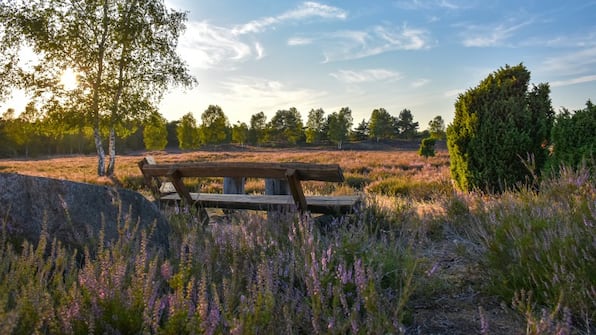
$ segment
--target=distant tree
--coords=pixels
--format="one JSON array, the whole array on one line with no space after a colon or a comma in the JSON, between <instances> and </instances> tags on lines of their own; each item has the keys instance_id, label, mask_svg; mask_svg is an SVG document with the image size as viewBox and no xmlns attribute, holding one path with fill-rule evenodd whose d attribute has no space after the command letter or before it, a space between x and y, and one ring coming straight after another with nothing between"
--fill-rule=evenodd
<instances>
[{"instance_id":1,"label":"distant tree","mask_svg":"<svg viewBox=\"0 0 596 335\"><path fill-rule=\"evenodd\" d=\"M9 139L19 147L22 147L25 157L29 157L29 153L30 145L39 133L39 127L42 117L38 109L36 109L34 103L29 103L21 114L15 118L13 109L10 109L2 116L7 122L5 130Z\"/></svg>"},{"instance_id":2,"label":"distant tree","mask_svg":"<svg viewBox=\"0 0 596 335\"><path fill-rule=\"evenodd\" d=\"M379 108L372 111L369 124L369 136L374 139L378 142L383 139L387 139L391 138L395 134L392 120L392 116L383 108Z\"/></svg>"},{"instance_id":3,"label":"distant tree","mask_svg":"<svg viewBox=\"0 0 596 335\"><path fill-rule=\"evenodd\" d=\"M177 136L177 129L180 122L180 120L173 120L175 121L170 121L166 124L167 134L167 147L175 148L179 148L179 142Z\"/></svg>"},{"instance_id":4,"label":"distant tree","mask_svg":"<svg viewBox=\"0 0 596 335\"><path fill-rule=\"evenodd\" d=\"M161 0L126 1L122 0L100 1L74 0L70 1L54 0L3 1L0 7L0 25L2 48L0 55L0 64L20 70L12 73L22 74L19 84L37 97L48 111L55 104L66 106L61 111L71 114L70 118L92 127L98 160L97 175L114 175L117 132L124 136L137 130L132 125L143 121L155 108L166 89L172 84L193 85L195 80L189 75L186 65L176 53L178 38L184 29L185 13L168 9ZM25 45L30 46L38 57L37 64L20 65L17 51ZM60 82L60 77L65 69L73 69L77 75L78 87L68 92ZM107 134L109 162L105 168L104 139Z\"/></svg>"},{"instance_id":5,"label":"distant tree","mask_svg":"<svg viewBox=\"0 0 596 335\"><path fill-rule=\"evenodd\" d=\"M572 113L565 109L556 116L555 122L551 132L552 150L552 155L548 162L549 168L556 171L562 165L566 165L575 168L579 167L583 163L587 164L590 168L594 169L596 162L596 106L589 99L584 109L575 111Z\"/></svg>"},{"instance_id":6,"label":"distant tree","mask_svg":"<svg viewBox=\"0 0 596 335\"><path fill-rule=\"evenodd\" d=\"M440 115L433 117L433 120L429 121L429 132L431 137L437 139L437 140L441 140L445 138L445 125L444 121Z\"/></svg>"},{"instance_id":7,"label":"distant tree","mask_svg":"<svg viewBox=\"0 0 596 335\"><path fill-rule=\"evenodd\" d=\"M549 138L554 116L549 97L550 90L547 84L536 85L529 91L530 72L520 64L512 67L508 65L492 73L477 86L468 90L459 96L455 104L455 115L453 123L447 128L447 141L451 162L450 167L452 177L460 189L467 190L480 189L486 191L501 191L527 181L531 173L523 160L532 155L537 174L542 168L546 160L547 151L542 147Z\"/></svg>"},{"instance_id":8,"label":"distant tree","mask_svg":"<svg viewBox=\"0 0 596 335\"><path fill-rule=\"evenodd\" d=\"M235 143L239 143L243 147L248 137L249 131L249 129L246 123L238 121L237 124L234 125L232 129L232 141Z\"/></svg>"},{"instance_id":9,"label":"distant tree","mask_svg":"<svg viewBox=\"0 0 596 335\"><path fill-rule=\"evenodd\" d=\"M267 120L266 115L262 111L251 116L250 122L250 126L248 136L248 142L254 145L261 145L266 141Z\"/></svg>"},{"instance_id":10,"label":"distant tree","mask_svg":"<svg viewBox=\"0 0 596 335\"><path fill-rule=\"evenodd\" d=\"M228 136L227 136L230 126L228 119L221 108L216 105L210 105L203 113L201 117L202 123L199 128L202 143L209 144L217 144L225 142Z\"/></svg>"},{"instance_id":11,"label":"distant tree","mask_svg":"<svg viewBox=\"0 0 596 335\"><path fill-rule=\"evenodd\" d=\"M416 136L419 125L419 123L413 121L413 116L410 110L404 108L400 113L397 120L397 125L400 135L404 138L410 139Z\"/></svg>"},{"instance_id":12,"label":"distant tree","mask_svg":"<svg viewBox=\"0 0 596 335\"><path fill-rule=\"evenodd\" d=\"M427 137L429 138L424 138L421 142L421 144L418 151L419 155L424 157L426 158L435 156L435 145L436 139L432 137Z\"/></svg>"},{"instance_id":13,"label":"distant tree","mask_svg":"<svg viewBox=\"0 0 596 335\"><path fill-rule=\"evenodd\" d=\"M359 126L355 127L351 133L351 136L352 140L357 141L361 141L365 140L369 138L369 123L365 120L367 119L363 119L358 125Z\"/></svg>"},{"instance_id":14,"label":"distant tree","mask_svg":"<svg viewBox=\"0 0 596 335\"><path fill-rule=\"evenodd\" d=\"M198 129L196 124L196 120L193 115L189 112L182 117L177 127L177 137L179 144L180 149L194 149L198 148L200 143L199 138Z\"/></svg>"},{"instance_id":15,"label":"distant tree","mask_svg":"<svg viewBox=\"0 0 596 335\"><path fill-rule=\"evenodd\" d=\"M168 142L167 120L157 112L150 117L148 122L145 125L143 129L143 141L147 150L163 150L167 146Z\"/></svg>"},{"instance_id":16,"label":"distant tree","mask_svg":"<svg viewBox=\"0 0 596 335\"><path fill-rule=\"evenodd\" d=\"M291 144L293 145L299 142L304 136L302 120L300 114L296 108L293 107L288 110L278 110L277 112L268 124L269 132L269 139L274 142Z\"/></svg>"},{"instance_id":17,"label":"distant tree","mask_svg":"<svg viewBox=\"0 0 596 335\"><path fill-rule=\"evenodd\" d=\"M329 139L333 142L337 144L337 148L341 150L343 143L347 138L349 134L350 129L353 123L351 111L348 107L342 107L339 112L335 112L328 116L328 133Z\"/></svg>"},{"instance_id":18,"label":"distant tree","mask_svg":"<svg viewBox=\"0 0 596 335\"><path fill-rule=\"evenodd\" d=\"M313 109L309 112L306 127L307 127L305 132L306 138L306 143L310 143L315 144L320 142L324 136L324 132L323 134L325 123L324 110L320 108L318 109Z\"/></svg>"}]
</instances>

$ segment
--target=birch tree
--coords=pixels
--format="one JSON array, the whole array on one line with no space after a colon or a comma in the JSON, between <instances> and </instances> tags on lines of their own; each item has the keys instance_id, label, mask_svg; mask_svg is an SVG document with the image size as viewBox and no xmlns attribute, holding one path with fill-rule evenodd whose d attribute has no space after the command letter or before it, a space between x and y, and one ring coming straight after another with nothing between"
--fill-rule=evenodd
<instances>
[{"instance_id":1,"label":"birch tree","mask_svg":"<svg viewBox=\"0 0 596 335\"><path fill-rule=\"evenodd\" d=\"M18 68L26 88L34 97L42 99L45 106L61 104L66 114L74 114L72 118L92 127L98 159L97 175L113 175L115 167L116 145L116 132L124 133L152 113L166 89L175 83L189 88L196 83L194 78L190 75L186 65L176 53L178 39L184 28L186 13L168 9L162 0L28 0L0 4L0 16L4 40L12 42L10 51L27 45L31 47L37 56L38 63L24 67L14 58L15 52L7 53L12 59L2 58L0 62ZM59 78L66 69L72 69L77 75L78 87L67 91L60 83ZM108 138L109 163L105 168L104 136ZM14 36L21 36L23 42L18 43Z\"/></svg>"}]
</instances>

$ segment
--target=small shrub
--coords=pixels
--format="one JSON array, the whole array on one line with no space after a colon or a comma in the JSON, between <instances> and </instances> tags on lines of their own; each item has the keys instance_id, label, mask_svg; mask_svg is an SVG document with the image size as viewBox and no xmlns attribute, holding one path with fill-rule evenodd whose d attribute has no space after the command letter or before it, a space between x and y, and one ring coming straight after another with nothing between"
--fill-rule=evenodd
<instances>
[{"instance_id":1,"label":"small shrub","mask_svg":"<svg viewBox=\"0 0 596 335\"><path fill-rule=\"evenodd\" d=\"M435 156L435 147L436 139L431 137L422 140L421 143L420 147L418 151L418 154L426 158Z\"/></svg>"},{"instance_id":2,"label":"small shrub","mask_svg":"<svg viewBox=\"0 0 596 335\"><path fill-rule=\"evenodd\" d=\"M486 247L485 264L492 291L510 301L518 291L534 292L533 298L535 302L550 309L560 306L571 308L576 315L583 315L592 321L596 316L596 302L593 297L593 289L596 285L596 232L594 228L596 224L596 184L588 183L572 192L573 187L564 187L570 192L562 197L551 192L537 193L531 190L524 190L516 193L506 192L486 210L486 215L476 216L476 220L480 224L482 244ZM560 179L544 182L540 189L547 190L555 186L559 189L563 183ZM582 180L579 172L573 180Z\"/></svg>"},{"instance_id":3,"label":"small shrub","mask_svg":"<svg viewBox=\"0 0 596 335\"><path fill-rule=\"evenodd\" d=\"M349 186L355 189L359 190L363 190L365 186L369 184L371 181L371 179L367 177L360 174L345 174L345 183Z\"/></svg>"},{"instance_id":4,"label":"small shrub","mask_svg":"<svg viewBox=\"0 0 596 335\"><path fill-rule=\"evenodd\" d=\"M446 180L437 180L429 181L412 179L405 177L392 177L371 183L367 188L367 191L373 194L376 194L388 196L401 196L408 197L415 200L429 200L435 197L451 190L451 184Z\"/></svg>"}]
</instances>

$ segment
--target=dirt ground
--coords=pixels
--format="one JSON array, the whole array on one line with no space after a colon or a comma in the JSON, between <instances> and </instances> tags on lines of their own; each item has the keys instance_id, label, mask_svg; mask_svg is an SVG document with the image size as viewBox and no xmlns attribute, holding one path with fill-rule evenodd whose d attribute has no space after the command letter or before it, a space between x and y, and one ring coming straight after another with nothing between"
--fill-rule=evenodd
<instances>
[{"instance_id":1,"label":"dirt ground","mask_svg":"<svg viewBox=\"0 0 596 335\"><path fill-rule=\"evenodd\" d=\"M408 303L411 310L411 323L407 329L407 334L490 334L494 335L525 334L525 322L519 314L511 309L508 304L495 297L490 297L481 291L482 280L479 274L479 265L469 250L474 248L469 242L453 233L445 232L444 236L437 240L429 241L421 256L432 265L427 273L422 286L427 291L423 292L415 292Z\"/></svg>"}]
</instances>

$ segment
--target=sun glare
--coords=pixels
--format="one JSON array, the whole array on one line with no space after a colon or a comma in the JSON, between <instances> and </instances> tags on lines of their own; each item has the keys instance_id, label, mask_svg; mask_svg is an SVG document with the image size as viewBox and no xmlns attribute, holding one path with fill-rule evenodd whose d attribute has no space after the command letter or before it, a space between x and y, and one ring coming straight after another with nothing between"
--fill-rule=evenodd
<instances>
[{"instance_id":1,"label":"sun glare","mask_svg":"<svg viewBox=\"0 0 596 335\"><path fill-rule=\"evenodd\" d=\"M72 68L67 68L62 75L61 80L61 84L63 85L64 89L69 90L69 91L75 89L77 86L77 81L76 74Z\"/></svg>"}]
</instances>

